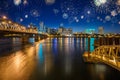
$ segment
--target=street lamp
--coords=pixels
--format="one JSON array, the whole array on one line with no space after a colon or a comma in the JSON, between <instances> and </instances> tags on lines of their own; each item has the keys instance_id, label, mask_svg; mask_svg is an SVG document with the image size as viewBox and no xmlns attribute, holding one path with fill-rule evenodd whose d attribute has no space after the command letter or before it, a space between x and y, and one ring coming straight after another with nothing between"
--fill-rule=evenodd
<instances>
[{"instance_id":1,"label":"street lamp","mask_svg":"<svg viewBox=\"0 0 120 80\"><path fill-rule=\"evenodd\" d=\"M7 17L5 16L1 17L4 19L7 19Z\"/></svg>"}]
</instances>

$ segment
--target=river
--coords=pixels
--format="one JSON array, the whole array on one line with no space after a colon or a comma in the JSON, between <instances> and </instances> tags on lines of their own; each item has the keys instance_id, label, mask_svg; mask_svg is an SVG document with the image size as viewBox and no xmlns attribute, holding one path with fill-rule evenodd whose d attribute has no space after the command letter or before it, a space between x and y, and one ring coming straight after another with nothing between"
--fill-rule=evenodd
<instances>
[{"instance_id":1,"label":"river","mask_svg":"<svg viewBox=\"0 0 120 80\"><path fill-rule=\"evenodd\" d=\"M103 64L85 63L84 62L82 56L84 52L88 50L88 42L87 38L50 38L43 40L42 40L39 42L33 43L34 41L35 40L31 39L30 40L31 43L27 44L22 44L20 40L20 39L15 38L17 39L7 39L1 40L0 45L0 80L70 80L68 79L77 80L120 80L120 72L107 65ZM94 49L93 42L94 44L94 38L91 38L90 51L93 51Z\"/></svg>"}]
</instances>

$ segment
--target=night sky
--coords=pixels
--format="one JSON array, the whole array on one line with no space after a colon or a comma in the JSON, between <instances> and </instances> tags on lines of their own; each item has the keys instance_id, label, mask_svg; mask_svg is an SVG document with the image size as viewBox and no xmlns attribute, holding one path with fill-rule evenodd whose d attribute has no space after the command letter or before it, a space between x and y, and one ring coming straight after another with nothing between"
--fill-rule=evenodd
<instances>
[{"instance_id":1,"label":"night sky","mask_svg":"<svg viewBox=\"0 0 120 80\"><path fill-rule=\"evenodd\" d=\"M98 31L98 27L101 26L103 26L105 30L106 33L111 32L115 32L119 33L120 31L120 0L0 0L0 17L1 17L5 16L14 21L26 26L26 27L31 23L39 27L39 24L42 20L46 26L52 28L58 28L60 24L61 25L67 28L71 27L74 31L80 32L85 30L86 29L96 29L96 33Z\"/></svg>"}]
</instances>

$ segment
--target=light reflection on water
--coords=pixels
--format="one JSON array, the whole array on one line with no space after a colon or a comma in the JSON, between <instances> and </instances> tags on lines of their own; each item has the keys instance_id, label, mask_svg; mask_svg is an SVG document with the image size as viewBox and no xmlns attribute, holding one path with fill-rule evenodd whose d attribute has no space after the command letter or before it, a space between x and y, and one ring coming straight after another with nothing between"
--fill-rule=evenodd
<instances>
[{"instance_id":1,"label":"light reflection on water","mask_svg":"<svg viewBox=\"0 0 120 80\"><path fill-rule=\"evenodd\" d=\"M90 38L90 52L94 51L94 42L95 38ZM85 43L86 49L85 47L86 51L88 51L88 46L89 42L88 44L88 38L85 38Z\"/></svg>"},{"instance_id":2,"label":"light reflection on water","mask_svg":"<svg viewBox=\"0 0 120 80\"><path fill-rule=\"evenodd\" d=\"M42 44L40 42L38 51L38 55L40 62L41 63L45 62L44 61L43 51Z\"/></svg>"},{"instance_id":3,"label":"light reflection on water","mask_svg":"<svg viewBox=\"0 0 120 80\"><path fill-rule=\"evenodd\" d=\"M23 78L26 80L28 80L30 75L30 72L31 74L35 66L35 64L33 60L33 59L35 56L33 55L34 51L33 47L32 47L29 49L25 50L25 52L21 51L17 51L17 52L11 54L11 55L3 57L0 58L0 64L1 62L0 67L0 80L23 80Z\"/></svg>"},{"instance_id":4,"label":"light reflection on water","mask_svg":"<svg viewBox=\"0 0 120 80\"><path fill-rule=\"evenodd\" d=\"M90 52L94 51L94 40L96 39L92 38L90 40Z\"/></svg>"},{"instance_id":5,"label":"light reflection on water","mask_svg":"<svg viewBox=\"0 0 120 80\"><path fill-rule=\"evenodd\" d=\"M29 42L31 43L34 43L35 41L35 39L33 38L29 38Z\"/></svg>"},{"instance_id":6,"label":"light reflection on water","mask_svg":"<svg viewBox=\"0 0 120 80\"><path fill-rule=\"evenodd\" d=\"M48 39L40 41L40 42L34 44L28 45L24 45L26 46L21 45L17 46L17 47L21 46L15 51L14 49L14 52L7 53L7 55L0 55L0 80L47 80L56 80L60 79L60 80L64 79L69 80L67 79L92 80L107 80L111 79L111 75L116 79L120 78L118 75L120 74L119 72L112 68L102 64L87 64L83 62L82 55L87 49L88 45L87 38L48 38ZM94 43L94 39L91 39L91 48L90 46L91 52L94 48L92 44ZM11 47L14 48L16 47ZM116 72L116 76L115 74Z\"/></svg>"}]
</instances>

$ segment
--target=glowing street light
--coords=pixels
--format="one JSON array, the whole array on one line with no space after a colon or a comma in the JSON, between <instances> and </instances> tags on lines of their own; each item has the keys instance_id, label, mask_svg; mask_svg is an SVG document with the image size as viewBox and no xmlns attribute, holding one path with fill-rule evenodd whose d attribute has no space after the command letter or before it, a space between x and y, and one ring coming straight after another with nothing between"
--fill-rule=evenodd
<instances>
[{"instance_id":1,"label":"glowing street light","mask_svg":"<svg viewBox=\"0 0 120 80\"><path fill-rule=\"evenodd\" d=\"M4 19L7 19L7 17L5 16L1 17Z\"/></svg>"},{"instance_id":2,"label":"glowing street light","mask_svg":"<svg viewBox=\"0 0 120 80\"><path fill-rule=\"evenodd\" d=\"M7 23L11 24L13 22L10 21Z\"/></svg>"}]
</instances>

